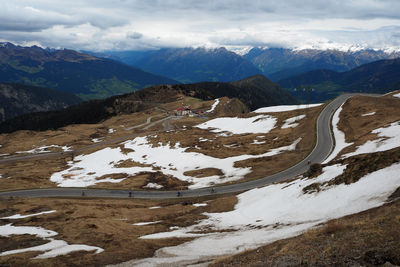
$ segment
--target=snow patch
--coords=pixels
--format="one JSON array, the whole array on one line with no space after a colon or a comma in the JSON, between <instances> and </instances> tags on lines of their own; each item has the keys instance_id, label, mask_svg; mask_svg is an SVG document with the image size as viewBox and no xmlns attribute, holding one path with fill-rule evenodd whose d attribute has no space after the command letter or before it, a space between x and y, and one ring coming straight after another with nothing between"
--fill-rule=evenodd
<instances>
[{"instance_id":1,"label":"snow patch","mask_svg":"<svg viewBox=\"0 0 400 267\"><path fill-rule=\"evenodd\" d=\"M376 114L376 112L371 112L369 113L363 114L360 116L371 116Z\"/></svg>"},{"instance_id":2,"label":"snow patch","mask_svg":"<svg viewBox=\"0 0 400 267\"><path fill-rule=\"evenodd\" d=\"M356 151L343 155L343 158L345 158L361 154L378 152L383 151L389 150L400 146L400 121L392 123L387 127L374 129L371 133L377 134L379 138L375 140L369 140L362 145L357 147Z\"/></svg>"},{"instance_id":3,"label":"snow patch","mask_svg":"<svg viewBox=\"0 0 400 267\"><path fill-rule=\"evenodd\" d=\"M295 110L302 109L317 107L318 106L323 105L323 103L320 103L316 104L311 104L293 105L288 105L272 106L268 107L260 108L252 112L259 113L269 113L282 112Z\"/></svg>"},{"instance_id":4,"label":"snow patch","mask_svg":"<svg viewBox=\"0 0 400 267\"><path fill-rule=\"evenodd\" d=\"M219 99L215 99L215 101L209 110L205 111L205 113L209 113L213 112L218 104L219 104L220 100Z\"/></svg>"},{"instance_id":5,"label":"snow patch","mask_svg":"<svg viewBox=\"0 0 400 267\"><path fill-rule=\"evenodd\" d=\"M283 129L290 128L294 128L298 126L299 125L298 121L306 117L306 115L300 115L298 116L294 116L296 117L289 118L285 120L283 125L280 127Z\"/></svg>"},{"instance_id":6,"label":"snow patch","mask_svg":"<svg viewBox=\"0 0 400 267\"><path fill-rule=\"evenodd\" d=\"M345 134L341 131L338 128L338 124L340 119L339 116L342 109L344 102L336 111L333 116L332 118L333 134L334 132L335 145L334 149L328 158L324 160L325 161L321 164L324 164L330 161L336 157L343 149L353 144L354 143L346 143L345 138Z\"/></svg>"},{"instance_id":7,"label":"snow patch","mask_svg":"<svg viewBox=\"0 0 400 267\"><path fill-rule=\"evenodd\" d=\"M90 140L94 143L102 142L101 141L103 140L96 138L94 138Z\"/></svg>"},{"instance_id":8,"label":"snow patch","mask_svg":"<svg viewBox=\"0 0 400 267\"><path fill-rule=\"evenodd\" d=\"M267 143L265 142L267 141L261 141L255 140L251 143L250 144L258 145Z\"/></svg>"},{"instance_id":9,"label":"snow patch","mask_svg":"<svg viewBox=\"0 0 400 267\"><path fill-rule=\"evenodd\" d=\"M46 211L38 213L25 215L18 214L7 217L0 218L1 219L17 219L26 218L30 217L37 216L45 214L48 214L56 212L56 210L49 210L51 211Z\"/></svg>"},{"instance_id":10,"label":"snow patch","mask_svg":"<svg viewBox=\"0 0 400 267\"><path fill-rule=\"evenodd\" d=\"M108 128L108 133L111 134L115 132L115 130L111 128L109 130Z\"/></svg>"},{"instance_id":11,"label":"snow patch","mask_svg":"<svg viewBox=\"0 0 400 267\"><path fill-rule=\"evenodd\" d=\"M196 127L202 129L211 129L210 131L215 133L228 132L235 134L258 133L267 133L273 129L274 129L277 119L269 115L259 115L254 117L246 118L239 118L235 117L233 118L227 117L217 118L195 126Z\"/></svg>"},{"instance_id":12,"label":"snow patch","mask_svg":"<svg viewBox=\"0 0 400 267\"><path fill-rule=\"evenodd\" d=\"M161 185L154 183L149 183L145 186L142 187L144 188L148 188L159 189L163 188L163 185Z\"/></svg>"},{"instance_id":13,"label":"snow patch","mask_svg":"<svg viewBox=\"0 0 400 267\"><path fill-rule=\"evenodd\" d=\"M209 205L206 203L196 203L194 204L193 205L193 206L198 207L203 207Z\"/></svg>"},{"instance_id":14,"label":"snow patch","mask_svg":"<svg viewBox=\"0 0 400 267\"><path fill-rule=\"evenodd\" d=\"M160 221L148 222L142 222L131 224L135 226L140 226L149 225L156 224L162 222L162 220L158 220Z\"/></svg>"},{"instance_id":15,"label":"snow patch","mask_svg":"<svg viewBox=\"0 0 400 267\"><path fill-rule=\"evenodd\" d=\"M29 154L40 153L46 153L51 152L47 149L52 148L60 148L65 152L72 151L71 147L67 146L51 145L47 145L49 146L43 146L35 148L31 150L25 151L21 151L15 152L19 154L23 154L27 153Z\"/></svg>"},{"instance_id":16,"label":"snow patch","mask_svg":"<svg viewBox=\"0 0 400 267\"><path fill-rule=\"evenodd\" d=\"M400 98L400 93L396 93L398 94L394 94L393 97L395 97Z\"/></svg>"},{"instance_id":17,"label":"snow patch","mask_svg":"<svg viewBox=\"0 0 400 267\"><path fill-rule=\"evenodd\" d=\"M158 209L162 207L160 206L152 206L154 207L149 207L149 209Z\"/></svg>"},{"instance_id":18,"label":"snow patch","mask_svg":"<svg viewBox=\"0 0 400 267\"><path fill-rule=\"evenodd\" d=\"M25 234L34 235L50 242L43 245L36 246L22 249L18 249L2 252L0 254L2 256L26 252L31 251L43 251L45 252L35 257L35 259L39 259L50 258L55 257L61 255L65 255L75 251L91 251L95 250L96 255L104 250L98 247L78 244L76 245L70 245L66 242L62 240L56 240L50 237L52 237L59 234L54 231L48 230L40 227L24 226L14 226L10 224L0 226L0 236L8 237L12 235L23 235Z\"/></svg>"}]
</instances>

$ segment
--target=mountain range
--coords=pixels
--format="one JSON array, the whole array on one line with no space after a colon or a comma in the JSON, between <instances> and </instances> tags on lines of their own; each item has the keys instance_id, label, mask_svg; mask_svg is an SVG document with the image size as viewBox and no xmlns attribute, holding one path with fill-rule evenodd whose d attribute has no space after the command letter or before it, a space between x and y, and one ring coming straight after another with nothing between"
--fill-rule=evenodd
<instances>
[{"instance_id":1,"label":"mountain range","mask_svg":"<svg viewBox=\"0 0 400 267\"><path fill-rule=\"evenodd\" d=\"M37 46L27 47L16 46L10 43L0 43L0 82L17 83L46 87L60 90L75 94L84 99L102 98L118 94L127 93L153 85L162 84L174 84L178 82L168 78L149 73L137 68L132 67L122 63L108 59L102 59L89 55L66 49L61 50L49 49L43 49Z\"/></svg>"},{"instance_id":2,"label":"mountain range","mask_svg":"<svg viewBox=\"0 0 400 267\"><path fill-rule=\"evenodd\" d=\"M400 88L400 58L395 59L375 61L358 67L346 72L337 72L329 70L316 70L308 72L278 81L282 86L291 91L295 96L299 93L294 92L294 88L299 89L306 87L312 87L313 89L310 95L310 101L316 102L332 98L343 92L386 93Z\"/></svg>"},{"instance_id":3,"label":"mountain range","mask_svg":"<svg viewBox=\"0 0 400 267\"><path fill-rule=\"evenodd\" d=\"M296 50L281 48L270 48L266 49L258 48L252 48L244 57L251 62L261 70L263 74L270 78L271 80L276 81L292 76L312 70L323 69L331 70L339 72L346 71L371 62L384 59L392 59L400 57L400 53L387 53L381 50L376 50L368 49L356 51L324 50L308 49L300 50Z\"/></svg>"},{"instance_id":4,"label":"mountain range","mask_svg":"<svg viewBox=\"0 0 400 267\"><path fill-rule=\"evenodd\" d=\"M132 66L137 67L155 74L165 76L183 83L191 83L207 81L222 82L228 82L243 79L252 75L261 74L261 71L250 62L236 53L229 51L225 48L221 47L216 49L196 48L166 48L158 50L146 51L106 52L94 55L106 57L121 61Z\"/></svg>"},{"instance_id":5,"label":"mountain range","mask_svg":"<svg viewBox=\"0 0 400 267\"><path fill-rule=\"evenodd\" d=\"M241 55L235 53L224 48L209 49L203 48L166 48L158 50L142 51L108 51L101 53L91 53L97 56L117 60L159 75L165 76L184 83L190 83L204 81L232 81L258 74L262 74L273 81L277 81L312 70L325 69L340 72L346 71L371 62L384 59L392 59L400 57L400 52L387 53L381 50L366 49L355 51L325 50L311 49L297 50L282 48L260 48L256 47Z\"/></svg>"}]
</instances>

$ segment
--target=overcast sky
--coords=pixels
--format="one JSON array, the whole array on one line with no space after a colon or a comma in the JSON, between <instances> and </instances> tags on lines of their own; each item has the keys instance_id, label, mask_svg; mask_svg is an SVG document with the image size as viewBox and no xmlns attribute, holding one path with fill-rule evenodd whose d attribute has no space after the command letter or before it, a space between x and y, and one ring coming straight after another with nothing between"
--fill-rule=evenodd
<instances>
[{"instance_id":1,"label":"overcast sky","mask_svg":"<svg viewBox=\"0 0 400 267\"><path fill-rule=\"evenodd\" d=\"M359 46L374 48L395 48L400 50L400 0L224 0L0 0L0 40L26 45L37 44L48 47L98 51L109 50L127 50L150 49L164 47L180 47L257 46L303 48L345 48Z\"/></svg>"}]
</instances>

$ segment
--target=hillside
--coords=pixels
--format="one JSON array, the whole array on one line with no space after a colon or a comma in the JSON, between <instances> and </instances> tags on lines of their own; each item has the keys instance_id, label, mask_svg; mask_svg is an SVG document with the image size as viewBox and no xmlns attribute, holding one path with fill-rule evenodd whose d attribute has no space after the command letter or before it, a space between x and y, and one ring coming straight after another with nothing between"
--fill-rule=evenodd
<instances>
[{"instance_id":1,"label":"hillside","mask_svg":"<svg viewBox=\"0 0 400 267\"><path fill-rule=\"evenodd\" d=\"M142 52L137 52L133 51L108 53L111 58L118 59L127 64L138 67L144 70L176 80L185 83L191 83L207 81L220 82L228 82L238 80L253 75L261 73L253 64L236 54L223 48L212 49L198 48L166 48L161 50Z\"/></svg>"},{"instance_id":2,"label":"hillside","mask_svg":"<svg viewBox=\"0 0 400 267\"><path fill-rule=\"evenodd\" d=\"M62 109L79 103L83 100L72 94L47 88L17 84L0 83L0 122L2 122L9 119L23 114L42 111L46 111Z\"/></svg>"},{"instance_id":3,"label":"hillside","mask_svg":"<svg viewBox=\"0 0 400 267\"><path fill-rule=\"evenodd\" d=\"M177 83L176 81L149 73L133 67L108 59L100 59L89 55L66 49L62 50L44 49L35 46L31 47L22 47L7 43L0 44L0 82L17 83L51 88L75 94L84 99L104 98L114 95L131 92L148 86L160 84L173 84Z\"/></svg>"},{"instance_id":4,"label":"hillside","mask_svg":"<svg viewBox=\"0 0 400 267\"><path fill-rule=\"evenodd\" d=\"M274 81L280 80L309 71L321 69L325 69L340 72L350 70L364 64L383 59L393 59L400 56L400 53L386 53L382 51L368 50L361 50L353 52L349 51L345 52L336 50L318 50L314 49L296 50L281 48L269 48L265 49L259 48L252 48L244 57L250 61L262 71L262 73Z\"/></svg>"},{"instance_id":5,"label":"hillside","mask_svg":"<svg viewBox=\"0 0 400 267\"><path fill-rule=\"evenodd\" d=\"M142 111L153 107L159 103L166 103L178 100L180 94L195 97L204 100L210 100L222 97L238 98L251 110L266 106L282 104L293 104L297 102L283 89L278 85L271 82L265 77L259 75L232 83L215 83L211 82L191 84L165 85L151 87L120 96L116 96L101 100L95 100L79 104L60 111L29 114L19 117L13 119L0 124L0 132L10 132L23 129L36 130L41 130L54 129L71 124L92 123L97 123L103 120L119 114L129 114L135 112Z\"/></svg>"},{"instance_id":6,"label":"hillside","mask_svg":"<svg viewBox=\"0 0 400 267\"><path fill-rule=\"evenodd\" d=\"M72 197L61 196L44 198L6 197L0 204L0 264L81 265L104 265L121 263L127 266L146 264L183 266L215 263L219 266L300 265L348 265L399 264L399 240L400 134L400 94L398 92L382 97L357 96L350 99L334 112L332 123L336 146L332 156L320 164L312 164L307 172L292 179L236 193L219 195L220 185L255 180L291 167L311 151L315 141L315 122L324 105L314 106L277 106L245 114L241 109L232 117L224 117L220 111L230 108L237 100L222 98L206 101L183 95L168 99L169 103L159 103L153 108L127 115L121 114L93 125L72 125L53 131L38 132L24 131L0 135L2 160L18 155L28 158L18 161L3 162L0 183L3 189L29 189L45 187L45 197L52 190L73 193ZM216 190L208 196L178 197L171 199L138 199L144 190L176 192L188 188L199 188L211 185ZM204 110L203 116L173 116L174 109L188 104L195 110ZM112 196L106 200L95 196L90 188L103 189ZM157 101L165 98L159 91L145 97L150 100Z\"/></svg>"},{"instance_id":7,"label":"hillside","mask_svg":"<svg viewBox=\"0 0 400 267\"><path fill-rule=\"evenodd\" d=\"M288 89L295 95L294 88L302 86L311 86L316 90L311 93L311 101L322 101L333 97L342 92L354 92L377 93L384 93L398 89L400 84L400 58L389 60L382 60L366 64L346 72L337 72L326 70L318 70L312 71L285 79L279 81L279 84Z\"/></svg>"}]
</instances>

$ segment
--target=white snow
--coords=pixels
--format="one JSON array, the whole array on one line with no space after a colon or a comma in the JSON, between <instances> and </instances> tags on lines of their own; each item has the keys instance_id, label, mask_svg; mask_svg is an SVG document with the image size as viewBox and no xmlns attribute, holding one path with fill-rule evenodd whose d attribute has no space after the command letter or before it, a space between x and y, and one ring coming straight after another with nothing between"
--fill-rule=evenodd
<instances>
[{"instance_id":1,"label":"white snow","mask_svg":"<svg viewBox=\"0 0 400 267\"><path fill-rule=\"evenodd\" d=\"M253 144L256 145L265 144L266 143L265 139L264 141L259 141L255 139L252 143L249 144Z\"/></svg>"},{"instance_id":2,"label":"white snow","mask_svg":"<svg viewBox=\"0 0 400 267\"><path fill-rule=\"evenodd\" d=\"M154 234L140 237L146 239L178 237L200 237L194 240L176 246L159 249L152 258L143 259L129 262L131 264L146 264L150 266L158 264L172 265L183 261L194 263L199 260L210 259L223 255L238 253L247 249L251 249L281 239L297 235L314 226L332 219L341 217L382 205L386 200L400 185L400 162L391 166L366 175L357 182L348 185L344 184L329 186L323 186L321 191L317 192L304 194L302 189L313 183L323 183L335 178L343 172L345 166L336 165L323 168L323 174L314 179L300 179L286 183L267 186L262 188L254 189L238 195L239 200L233 211L221 213L204 213L208 218L201 221L197 225L177 229L173 231ZM229 232L200 233L200 231L205 230L234 230Z\"/></svg>"},{"instance_id":3,"label":"white snow","mask_svg":"<svg viewBox=\"0 0 400 267\"><path fill-rule=\"evenodd\" d=\"M224 158L217 158L195 152L186 152L187 148L182 148L178 142L173 147L169 144L154 147L148 141L147 137L138 137L133 140L124 142L124 147L132 151L124 154L119 147L115 148L106 148L90 154L77 156L74 162L69 162L69 168L59 172L53 173L50 179L53 182L57 183L59 187L85 187L104 182L110 182L117 183L122 181L126 178L116 179L107 178L107 175L121 173L132 176L142 172L153 172L160 171L167 175L172 175L178 179L192 183L189 187L190 189L208 186L215 184L238 180L242 178L247 174L251 172L251 168L243 168L234 166L236 162L255 158L270 157L281 153L285 151L293 151L302 138L299 138L290 145L272 149L265 153L257 155L242 155ZM222 170L223 176L215 175L199 178L184 174L188 171L205 168L215 168ZM151 165L152 167L138 167L116 168L117 163L124 160L131 160L146 165ZM157 166L160 170L154 170Z\"/></svg>"},{"instance_id":4,"label":"white snow","mask_svg":"<svg viewBox=\"0 0 400 267\"><path fill-rule=\"evenodd\" d=\"M97 143L102 141L102 140L97 138L93 138L91 141L94 143Z\"/></svg>"},{"instance_id":5,"label":"white snow","mask_svg":"<svg viewBox=\"0 0 400 267\"><path fill-rule=\"evenodd\" d=\"M162 222L160 219L159 221L149 222L141 222L132 224L132 225L139 226L149 225L156 224Z\"/></svg>"},{"instance_id":6,"label":"white snow","mask_svg":"<svg viewBox=\"0 0 400 267\"><path fill-rule=\"evenodd\" d=\"M215 101L209 110L205 111L205 113L209 113L213 112L218 104L219 104L220 100L219 99L215 99Z\"/></svg>"},{"instance_id":7,"label":"white snow","mask_svg":"<svg viewBox=\"0 0 400 267\"><path fill-rule=\"evenodd\" d=\"M356 151L343 155L344 158L360 154L371 153L389 150L400 146L400 121L392 123L387 127L374 129L371 133L377 134L377 139L373 140L369 140L362 145L357 147Z\"/></svg>"},{"instance_id":8,"label":"white snow","mask_svg":"<svg viewBox=\"0 0 400 267\"><path fill-rule=\"evenodd\" d=\"M23 235L25 234L34 235L45 240L48 240L49 242L43 245L36 246L22 249L18 249L2 252L0 254L2 256L26 252L31 251L45 251L43 253L35 257L35 258L39 259L57 257L55 256L64 255L76 251L91 251L95 250L95 253L99 253L103 251L103 249L98 247L78 244L79 245L70 245L66 242L62 240L56 240L50 237L52 237L59 234L54 231L48 230L40 227L24 226L14 226L10 224L0 226L0 236L8 237L12 235Z\"/></svg>"},{"instance_id":9,"label":"white snow","mask_svg":"<svg viewBox=\"0 0 400 267\"><path fill-rule=\"evenodd\" d=\"M206 203L196 203L192 205L196 207L201 207L209 205Z\"/></svg>"},{"instance_id":10,"label":"white snow","mask_svg":"<svg viewBox=\"0 0 400 267\"><path fill-rule=\"evenodd\" d=\"M225 132L229 132L233 134L259 133L267 133L272 130L275 126L277 119L269 115L259 115L254 117L246 118L241 118L233 117L235 118L227 117L217 118L195 126L196 127L202 129L211 129L211 132L218 133Z\"/></svg>"},{"instance_id":11,"label":"white snow","mask_svg":"<svg viewBox=\"0 0 400 267\"><path fill-rule=\"evenodd\" d=\"M400 93L396 93L398 94L394 94L393 97L395 97L400 98Z\"/></svg>"},{"instance_id":12,"label":"white snow","mask_svg":"<svg viewBox=\"0 0 400 267\"><path fill-rule=\"evenodd\" d=\"M318 106L323 105L323 103L320 103L316 104L311 104L293 105L288 105L272 106L268 107L260 108L252 112L259 113L267 113L282 112L295 110L302 109L317 107Z\"/></svg>"},{"instance_id":13,"label":"white snow","mask_svg":"<svg viewBox=\"0 0 400 267\"><path fill-rule=\"evenodd\" d=\"M376 112L371 112L369 113L363 114L360 116L371 116L376 114Z\"/></svg>"},{"instance_id":14,"label":"white snow","mask_svg":"<svg viewBox=\"0 0 400 267\"><path fill-rule=\"evenodd\" d=\"M115 130L111 128L109 129L108 130L109 135L110 134L115 132Z\"/></svg>"},{"instance_id":15,"label":"white snow","mask_svg":"<svg viewBox=\"0 0 400 267\"><path fill-rule=\"evenodd\" d=\"M35 153L44 153L51 152L47 149L50 148L61 148L64 152L71 151L71 147L67 146L51 145L47 145L49 146L43 146L35 148L31 149L33 150L23 151L21 151L15 152L19 154L26 153L32 154Z\"/></svg>"},{"instance_id":16,"label":"white snow","mask_svg":"<svg viewBox=\"0 0 400 267\"><path fill-rule=\"evenodd\" d=\"M163 188L163 185L160 185L156 183L148 183L148 184L144 186L144 188L148 188L159 189Z\"/></svg>"},{"instance_id":17,"label":"white snow","mask_svg":"<svg viewBox=\"0 0 400 267\"><path fill-rule=\"evenodd\" d=\"M154 207L149 207L149 209L158 209L162 207L160 206L152 206Z\"/></svg>"},{"instance_id":18,"label":"white snow","mask_svg":"<svg viewBox=\"0 0 400 267\"><path fill-rule=\"evenodd\" d=\"M339 116L342 109L344 102L336 111L333 116L332 118L333 134L334 132L335 145L334 149L328 158L324 160L323 164L327 163L332 160L345 148L353 144L354 143L346 143L345 138L345 134L341 131L338 128L338 124L340 119Z\"/></svg>"},{"instance_id":19,"label":"white snow","mask_svg":"<svg viewBox=\"0 0 400 267\"><path fill-rule=\"evenodd\" d=\"M25 234L34 235L40 238L45 238L54 236L58 234L57 232L45 229L40 227L26 226L14 226L11 224L8 224L4 225L0 225L0 236L8 237L12 235L23 235Z\"/></svg>"},{"instance_id":20,"label":"white snow","mask_svg":"<svg viewBox=\"0 0 400 267\"><path fill-rule=\"evenodd\" d=\"M26 218L30 217L37 216L45 214L48 214L56 212L56 210L49 210L51 211L46 211L38 213L25 215L18 214L7 217L0 218L1 219L17 219Z\"/></svg>"},{"instance_id":21,"label":"white snow","mask_svg":"<svg viewBox=\"0 0 400 267\"><path fill-rule=\"evenodd\" d=\"M298 121L306 117L306 115L301 115L297 116L294 117L290 118L289 118L285 120L283 125L281 127L282 129L289 128L294 128L299 125Z\"/></svg>"},{"instance_id":22,"label":"white snow","mask_svg":"<svg viewBox=\"0 0 400 267\"><path fill-rule=\"evenodd\" d=\"M223 145L224 147L229 148L233 148L238 146L238 144L230 144L228 145Z\"/></svg>"}]
</instances>

